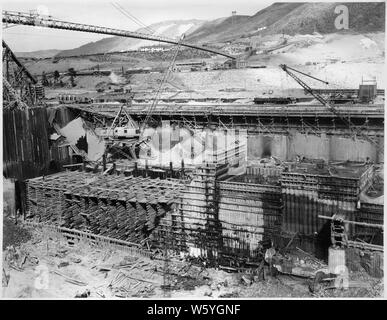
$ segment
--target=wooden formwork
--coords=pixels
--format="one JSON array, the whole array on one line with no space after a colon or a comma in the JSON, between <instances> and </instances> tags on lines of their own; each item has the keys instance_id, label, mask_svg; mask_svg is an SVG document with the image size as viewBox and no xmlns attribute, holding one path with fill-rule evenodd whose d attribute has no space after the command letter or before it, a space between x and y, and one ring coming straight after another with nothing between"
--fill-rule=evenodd
<instances>
[{"instance_id":1,"label":"wooden formwork","mask_svg":"<svg viewBox=\"0 0 387 320\"><path fill-rule=\"evenodd\" d=\"M282 230L288 232L296 232L303 235L311 235L320 233L326 221L318 218L318 215L326 215L341 214L350 220L355 220L360 192L366 188L371 183L374 169L373 166L369 166L362 174L356 177L344 177L336 175L323 175L292 172L283 172L280 179L284 206L283 215ZM355 228L349 225L349 234L355 234Z\"/></svg>"},{"instance_id":2,"label":"wooden formwork","mask_svg":"<svg viewBox=\"0 0 387 320\"><path fill-rule=\"evenodd\" d=\"M270 177L279 177L281 176L282 168L272 167L267 167L249 166L251 167L247 167L246 174L247 172L247 175L255 176Z\"/></svg>"},{"instance_id":3,"label":"wooden formwork","mask_svg":"<svg viewBox=\"0 0 387 320\"><path fill-rule=\"evenodd\" d=\"M168 237L170 242L169 247L177 251L183 251L195 256L212 257L216 257L219 249L219 241L221 232L219 226L216 207L216 178L228 171L228 165L214 162L207 162L197 168L195 172L194 178L181 193L180 197L177 200L176 210L168 212L166 216L161 219L159 228L157 228L155 236L156 241L160 244L164 243Z\"/></svg>"},{"instance_id":4,"label":"wooden formwork","mask_svg":"<svg viewBox=\"0 0 387 320\"><path fill-rule=\"evenodd\" d=\"M281 189L275 186L250 184L219 181L229 168L228 164L222 164L215 162L205 163L197 168L194 178L181 193L176 211L169 212L161 221L159 231L162 238L167 232L172 233L174 243L173 247L179 251L185 251L192 255L216 259L218 263L224 263L227 257L234 255L242 256L246 259L257 258L259 254L259 242L269 238L280 231L281 213Z\"/></svg>"},{"instance_id":5,"label":"wooden formwork","mask_svg":"<svg viewBox=\"0 0 387 320\"><path fill-rule=\"evenodd\" d=\"M357 203L360 191L367 186L372 179L372 169L368 169L358 178L348 178L287 172L281 172L280 186L274 185L221 181L228 171L230 163L213 162L204 163L196 169L194 179L185 185L182 181L154 179L120 175L105 176L82 172L66 172L50 176L32 179L27 182L27 192L30 218L64 227L111 238L137 243L152 240L153 245L162 247L168 240L171 249L218 260L226 256L241 256L255 259L259 253L259 241L276 238L282 232L310 236L320 231L324 223L317 215L331 215L335 213L344 213L348 219L352 220L380 218L380 208L370 208L363 204L363 210L357 210ZM235 153L231 152L227 154L233 162Z\"/></svg>"},{"instance_id":6,"label":"wooden formwork","mask_svg":"<svg viewBox=\"0 0 387 320\"><path fill-rule=\"evenodd\" d=\"M132 255L144 256L149 258L153 256L153 252L142 247L137 243L125 241L118 239L111 238L100 235L93 234L83 231L61 227L55 225L38 223L25 220L24 225L28 227L39 228L43 230L44 232L55 233L59 236L62 236L66 239L73 242L81 242L88 243L94 246L96 245L99 247L105 247L111 249L115 248L126 252Z\"/></svg>"},{"instance_id":7,"label":"wooden formwork","mask_svg":"<svg viewBox=\"0 0 387 320\"><path fill-rule=\"evenodd\" d=\"M372 203L361 202L360 207L356 215L355 222L362 222L372 224L380 225L384 225L384 205L380 204ZM355 234L360 239L364 239L378 245L383 245L383 234L380 229L367 226L357 225L355 226L356 231Z\"/></svg>"},{"instance_id":8,"label":"wooden formwork","mask_svg":"<svg viewBox=\"0 0 387 320\"><path fill-rule=\"evenodd\" d=\"M40 222L45 222L62 227L83 231L116 239L138 242L145 240L156 226L156 221L170 209L175 199L179 194L182 184L176 180L163 180L138 177L113 176L107 176L81 172L65 172L54 175L32 179L27 182L29 213L29 218Z\"/></svg>"},{"instance_id":9,"label":"wooden formwork","mask_svg":"<svg viewBox=\"0 0 387 320\"><path fill-rule=\"evenodd\" d=\"M275 186L239 183L231 182L219 182L219 220L222 225L223 251L226 255L230 253L247 256L254 258L260 255L260 242L268 239L272 239L280 230L282 205L280 188Z\"/></svg>"}]
</instances>

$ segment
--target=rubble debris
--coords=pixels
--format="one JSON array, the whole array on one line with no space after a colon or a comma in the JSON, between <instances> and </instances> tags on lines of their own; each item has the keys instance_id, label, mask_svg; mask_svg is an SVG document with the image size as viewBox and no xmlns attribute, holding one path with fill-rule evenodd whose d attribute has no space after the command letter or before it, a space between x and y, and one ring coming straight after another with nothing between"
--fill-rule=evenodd
<instances>
[{"instance_id":1,"label":"rubble debris","mask_svg":"<svg viewBox=\"0 0 387 320\"><path fill-rule=\"evenodd\" d=\"M48 236L44 231L36 229L30 242L18 250L21 257L23 252L29 252L22 271L12 273L17 278L31 266L30 257L42 260L56 271L70 279L59 276L67 282L86 289L77 293L83 293L87 290L87 283L93 284L91 276L101 281L102 277L98 275L98 270L108 269L111 271L105 271L106 277L103 285L93 289L89 288L92 292L89 297L105 298L114 297L126 298L131 297L149 297L163 294L164 261L161 255L156 258L129 255L124 251L118 250L110 254L111 249L107 249L83 244L79 242L76 247L71 247L52 236L48 237L48 242L52 255L46 255L46 240L37 245L31 245L39 237ZM187 291L191 291L202 296L220 298L248 296L252 297L265 296L307 296L319 296L326 297L350 294L357 296L365 295L380 296L381 287L375 279L370 277L360 265L362 275L354 279L359 286L362 282L371 284L364 288L352 288L349 293L333 289L327 289L333 284L323 282L311 293L308 288L309 283L304 279L281 275L277 278L268 277L262 282L259 264L243 268L238 268L239 272L228 273L221 270L210 269L194 263L194 259L180 259L179 256L171 255L169 271L171 288L177 293ZM71 275L57 270L58 263L63 262L55 253L67 251L67 257L82 256L85 263L72 265L77 271ZM292 253L295 261L301 266L314 264L317 269L320 265L306 254L296 248ZM67 294L74 297L74 293L69 288ZM242 280L242 276L250 281L249 285ZM153 283L138 280L143 279L153 281ZM87 261L90 261L94 267L90 268ZM58 276L58 280L54 278L50 281L62 281ZM31 296L31 293L24 293L23 296ZM111 256L103 262L101 261L107 256ZM78 279L78 275L83 277Z\"/></svg>"},{"instance_id":2,"label":"rubble debris","mask_svg":"<svg viewBox=\"0 0 387 320\"><path fill-rule=\"evenodd\" d=\"M226 293L219 295L219 298L237 298L239 297L239 293L237 291L233 291L229 293Z\"/></svg>"},{"instance_id":3,"label":"rubble debris","mask_svg":"<svg viewBox=\"0 0 387 320\"><path fill-rule=\"evenodd\" d=\"M127 271L121 270L120 272L126 276L124 277L138 281L154 284L158 285L159 283L157 281L153 281L151 280L138 277L131 276Z\"/></svg>"},{"instance_id":4,"label":"rubble debris","mask_svg":"<svg viewBox=\"0 0 387 320\"><path fill-rule=\"evenodd\" d=\"M17 271L21 272L24 270L21 268L16 266L11 264L10 266L9 264L9 267Z\"/></svg>"},{"instance_id":5,"label":"rubble debris","mask_svg":"<svg viewBox=\"0 0 387 320\"><path fill-rule=\"evenodd\" d=\"M318 258L314 258L313 255L312 255L297 247L296 248L297 250L301 252L309 258L309 259L323 267L327 265L325 264L317 259ZM304 264L307 262L304 260L300 260L300 264Z\"/></svg>"},{"instance_id":6,"label":"rubble debris","mask_svg":"<svg viewBox=\"0 0 387 320\"><path fill-rule=\"evenodd\" d=\"M251 285L252 282L251 279L250 279L246 276L245 275L241 277L242 282L246 285L249 285L247 286Z\"/></svg>"},{"instance_id":7,"label":"rubble debris","mask_svg":"<svg viewBox=\"0 0 387 320\"><path fill-rule=\"evenodd\" d=\"M89 289L84 290L86 291L81 292L77 292L75 296L75 298L87 298L89 297L91 293Z\"/></svg>"},{"instance_id":8,"label":"rubble debris","mask_svg":"<svg viewBox=\"0 0 387 320\"><path fill-rule=\"evenodd\" d=\"M68 275L63 274L56 270L54 270L50 272L52 272L66 279L65 280L65 281L79 286L87 286L88 284L84 282L72 278L67 276Z\"/></svg>"},{"instance_id":9,"label":"rubble debris","mask_svg":"<svg viewBox=\"0 0 387 320\"><path fill-rule=\"evenodd\" d=\"M63 261L58 264L58 268L62 268L70 265L71 264L67 261Z\"/></svg>"},{"instance_id":10,"label":"rubble debris","mask_svg":"<svg viewBox=\"0 0 387 320\"><path fill-rule=\"evenodd\" d=\"M103 272L108 272L112 270L112 268L107 267L103 266L99 266L98 269L98 271Z\"/></svg>"},{"instance_id":11,"label":"rubble debris","mask_svg":"<svg viewBox=\"0 0 387 320\"><path fill-rule=\"evenodd\" d=\"M38 259L35 257L30 256L30 254L24 249L11 245L6 248L5 259L6 264L11 268L12 268L18 271L23 271L23 267L27 262L32 265L36 265L38 263Z\"/></svg>"},{"instance_id":12,"label":"rubble debris","mask_svg":"<svg viewBox=\"0 0 387 320\"><path fill-rule=\"evenodd\" d=\"M205 296L212 297L212 291L210 288L209 290L205 290L203 294Z\"/></svg>"},{"instance_id":13,"label":"rubble debris","mask_svg":"<svg viewBox=\"0 0 387 320\"><path fill-rule=\"evenodd\" d=\"M70 258L71 262L78 264L82 262L83 261L79 258L76 258L72 257Z\"/></svg>"},{"instance_id":14,"label":"rubble debris","mask_svg":"<svg viewBox=\"0 0 387 320\"><path fill-rule=\"evenodd\" d=\"M5 249L10 246L18 247L19 245L28 241L31 239L31 234L28 230L24 228L19 224L15 224L15 221L8 218L4 217L3 222L3 250L7 250Z\"/></svg>"},{"instance_id":15,"label":"rubble debris","mask_svg":"<svg viewBox=\"0 0 387 320\"><path fill-rule=\"evenodd\" d=\"M383 265L383 254L384 253L364 251L366 252L361 251L360 254L360 264L367 273L371 276L377 278L383 278L384 274Z\"/></svg>"},{"instance_id":16,"label":"rubble debris","mask_svg":"<svg viewBox=\"0 0 387 320\"><path fill-rule=\"evenodd\" d=\"M68 252L68 250L66 249L60 249L62 250L58 250L55 254L55 256L61 258L65 258Z\"/></svg>"},{"instance_id":17,"label":"rubble debris","mask_svg":"<svg viewBox=\"0 0 387 320\"><path fill-rule=\"evenodd\" d=\"M103 291L99 290L96 290L96 294L102 298L106 298L106 297Z\"/></svg>"},{"instance_id":18,"label":"rubble debris","mask_svg":"<svg viewBox=\"0 0 387 320\"><path fill-rule=\"evenodd\" d=\"M153 294L155 285L159 287L160 283L153 281L144 281L144 279L139 278L131 276L126 273L119 271L116 275L112 280L108 287L110 288L114 295L118 297L123 297L125 298L131 296L148 296Z\"/></svg>"},{"instance_id":19,"label":"rubble debris","mask_svg":"<svg viewBox=\"0 0 387 320\"><path fill-rule=\"evenodd\" d=\"M330 273L327 265L320 261L316 259L312 256L306 252L298 248L297 247L297 251L302 253L303 256L300 258L299 254L293 252L281 253L277 250L273 256L273 252L269 255L266 253L273 248L267 250L265 254L265 261L269 264L272 275L276 275L278 273L288 275L292 275L311 279L314 281L310 287L311 291L313 292L316 284L323 280L331 278L337 276Z\"/></svg>"},{"instance_id":20,"label":"rubble debris","mask_svg":"<svg viewBox=\"0 0 387 320\"><path fill-rule=\"evenodd\" d=\"M10 279L10 275L9 273L7 274L3 266L2 271L2 287L7 287Z\"/></svg>"}]
</instances>

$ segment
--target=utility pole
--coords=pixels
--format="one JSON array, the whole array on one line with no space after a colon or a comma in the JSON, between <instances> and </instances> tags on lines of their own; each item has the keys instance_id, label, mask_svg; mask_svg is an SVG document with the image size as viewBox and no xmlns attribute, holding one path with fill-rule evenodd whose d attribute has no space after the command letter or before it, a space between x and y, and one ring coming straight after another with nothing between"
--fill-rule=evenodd
<instances>
[{"instance_id":1,"label":"utility pole","mask_svg":"<svg viewBox=\"0 0 387 320\"><path fill-rule=\"evenodd\" d=\"M233 26L235 23L235 21L236 11L232 11L232 19L231 20Z\"/></svg>"},{"instance_id":2,"label":"utility pole","mask_svg":"<svg viewBox=\"0 0 387 320\"><path fill-rule=\"evenodd\" d=\"M171 296L171 277L169 267L169 262L170 264L169 257L169 247L171 239L170 232L169 230L165 230L164 241L164 255L163 253L164 258L163 275L163 287L164 297L166 298L170 298Z\"/></svg>"}]
</instances>

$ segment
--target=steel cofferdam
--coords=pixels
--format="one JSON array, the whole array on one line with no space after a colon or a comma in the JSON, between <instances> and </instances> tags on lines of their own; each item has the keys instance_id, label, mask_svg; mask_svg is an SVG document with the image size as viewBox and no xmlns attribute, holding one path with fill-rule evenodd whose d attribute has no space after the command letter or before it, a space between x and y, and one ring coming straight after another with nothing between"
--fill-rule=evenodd
<instances>
[{"instance_id":1,"label":"steel cofferdam","mask_svg":"<svg viewBox=\"0 0 387 320\"><path fill-rule=\"evenodd\" d=\"M3 11L3 15L2 19L3 23L34 26L75 31L103 34L147 40L173 44L177 45L179 41L171 38L149 35L142 33L135 32L111 28L64 21L27 13L17 12ZM191 48L216 54L232 59L237 59L235 57L223 52L210 48L192 44L185 42L181 42L180 45Z\"/></svg>"}]
</instances>

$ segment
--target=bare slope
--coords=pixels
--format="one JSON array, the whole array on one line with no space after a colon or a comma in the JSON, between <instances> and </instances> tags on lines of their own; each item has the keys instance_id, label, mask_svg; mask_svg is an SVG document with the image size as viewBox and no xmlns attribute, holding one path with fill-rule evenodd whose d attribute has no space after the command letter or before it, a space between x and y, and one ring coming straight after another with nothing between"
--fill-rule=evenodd
<instances>
[{"instance_id":1,"label":"bare slope","mask_svg":"<svg viewBox=\"0 0 387 320\"><path fill-rule=\"evenodd\" d=\"M188 36L187 40L201 43L210 42L219 42L233 40L243 37L247 37L259 34L267 35L272 34L283 33L291 35L298 34L310 34L314 32L318 32L324 34L338 32L335 28L334 22L337 16L334 12L335 7L341 3L324 3L320 2L314 3L301 3L275 3L252 16L239 16L237 20L231 23L231 18L224 19L215 24L207 23ZM355 33L360 33L380 31L384 31L385 27L385 2L367 2L365 3L343 3L349 8L349 28L348 32Z\"/></svg>"},{"instance_id":2,"label":"bare slope","mask_svg":"<svg viewBox=\"0 0 387 320\"><path fill-rule=\"evenodd\" d=\"M335 29L334 21L337 16L334 12L335 7L341 3L334 2L327 3L319 2L313 3L299 2L297 3L275 3L251 16L241 15L213 20L206 22L202 20L176 20L157 23L150 26L159 35L175 38L184 33L186 34L186 40L198 43L216 43L250 37L256 35L269 35L283 33L291 35L300 34L311 34L315 31L324 34L339 32ZM354 33L385 32L385 2L360 2L358 3L342 3L349 8L349 28L347 32ZM156 42L118 37L108 37L96 42L91 42L78 48L61 51L58 55L63 56L88 54L135 49L141 46L154 44ZM147 33L143 28L136 31ZM38 57L44 53L35 52ZM18 56L26 56L23 52ZM33 52L27 55L32 56ZM49 56L53 55L50 51Z\"/></svg>"},{"instance_id":3,"label":"bare slope","mask_svg":"<svg viewBox=\"0 0 387 320\"><path fill-rule=\"evenodd\" d=\"M17 52L15 53L17 57L26 58L49 58L53 57L61 51L61 50L54 49L51 49L47 50L43 50L27 52Z\"/></svg>"},{"instance_id":4,"label":"bare slope","mask_svg":"<svg viewBox=\"0 0 387 320\"><path fill-rule=\"evenodd\" d=\"M98 41L89 43L77 48L69 50L65 50L59 53L58 56L68 56L88 54L130 50L135 49L141 46L158 44L150 41L120 37L108 37ZM172 20L170 21L166 21L150 25L150 28L155 31L155 35L158 35L172 38L176 38L182 35L183 33L188 34L195 30L205 22L202 20ZM137 32L149 34L148 30L140 29Z\"/></svg>"}]
</instances>

